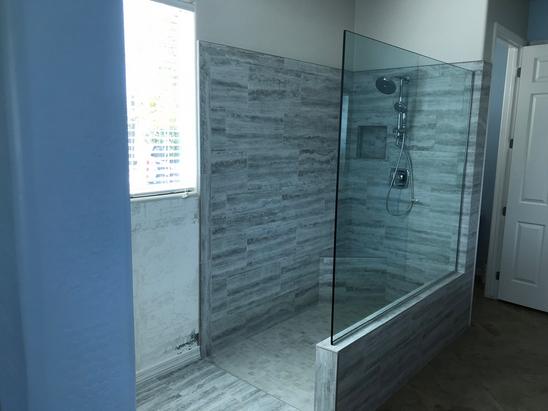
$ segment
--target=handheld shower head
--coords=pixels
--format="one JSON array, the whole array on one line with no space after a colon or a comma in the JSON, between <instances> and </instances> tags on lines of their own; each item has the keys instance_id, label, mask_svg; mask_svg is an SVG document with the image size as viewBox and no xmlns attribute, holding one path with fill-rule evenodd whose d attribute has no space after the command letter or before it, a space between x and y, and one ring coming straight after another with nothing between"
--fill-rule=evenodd
<instances>
[{"instance_id":1,"label":"handheld shower head","mask_svg":"<svg viewBox=\"0 0 548 411\"><path fill-rule=\"evenodd\" d=\"M410 80L409 77L405 76L398 76L394 78L398 80L399 80L399 97L398 101L394 104L394 108L396 112L406 115L408 109L407 105L404 101L404 85L408 84Z\"/></svg>"},{"instance_id":2,"label":"handheld shower head","mask_svg":"<svg viewBox=\"0 0 548 411\"><path fill-rule=\"evenodd\" d=\"M403 101L399 101L395 103L394 106L395 111L399 112L400 113L407 113L407 106Z\"/></svg>"}]
</instances>

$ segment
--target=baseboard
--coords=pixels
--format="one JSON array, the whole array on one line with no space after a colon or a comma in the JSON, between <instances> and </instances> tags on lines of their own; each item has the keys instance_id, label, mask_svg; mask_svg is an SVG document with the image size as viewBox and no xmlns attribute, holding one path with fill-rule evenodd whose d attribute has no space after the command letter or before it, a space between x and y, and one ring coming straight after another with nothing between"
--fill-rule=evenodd
<instances>
[{"instance_id":1,"label":"baseboard","mask_svg":"<svg viewBox=\"0 0 548 411\"><path fill-rule=\"evenodd\" d=\"M173 357L152 366L146 368L137 372L136 377L136 381L137 385L143 384L149 380L162 376L199 360L201 358L200 353L200 348L196 346L189 350L181 353L180 353Z\"/></svg>"}]
</instances>

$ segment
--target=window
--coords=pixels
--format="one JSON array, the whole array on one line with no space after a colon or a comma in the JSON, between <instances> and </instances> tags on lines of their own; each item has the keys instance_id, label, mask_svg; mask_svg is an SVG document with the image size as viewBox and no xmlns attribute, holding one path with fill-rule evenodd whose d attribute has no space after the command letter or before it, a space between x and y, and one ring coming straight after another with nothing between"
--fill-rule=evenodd
<instances>
[{"instance_id":1,"label":"window","mask_svg":"<svg viewBox=\"0 0 548 411\"><path fill-rule=\"evenodd\" d=\"M194 12L172 5L177 4L177 0L170 0L168 4L151 0L124 0L124 9L126 74L128 122L128 141L130 192L132 196L141 196L172 192L191 191L196 188L197 172L196 118L195 27Z\"/></svg>"}]
</instances>

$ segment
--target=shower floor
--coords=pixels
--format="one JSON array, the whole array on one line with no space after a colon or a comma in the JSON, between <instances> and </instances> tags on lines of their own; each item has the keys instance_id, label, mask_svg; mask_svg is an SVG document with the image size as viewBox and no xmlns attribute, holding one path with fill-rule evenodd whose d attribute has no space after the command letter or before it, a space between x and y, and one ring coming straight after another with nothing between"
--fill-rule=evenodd
<instances>
[{"instance_id":1,"label":"shower floor","mask_svg":"<svg viewBox=\"0 0 548 411\"><path fill-rule=\"evenodd\" d=\"M217 411L272 411L276 410L291 411L308 411L314 409L315 355L316 344L330 336L331 304L321 302L306 308L297 315L275 324L264 330L249 334L221 348L217 348L212 356L138 387L138 411L206 410ZM339 307L339 313L352 318L356 317L356 305L347 304ZM359 311L363 314L363 305Z\"/></svg>"},{"instance_id":2,"label":"shower floor","mask_svg":"<svg viewBox=\"0 0 548 411\"><path fill-rule=\"evenodd\" d=\"M315 349L316 344L329 336L331 308L330 304L319 303L306 309L300 313L263 331L247 337L216 351L212 357L214 363L231 374L247 382L302 411L312 410L314 405Z\"/></svg>"},{"instance_id":3,"label":"shower floor","mask_svg":"<svg viewBox=\"0 0 548 411\"><path fill-rule=\"evenodd\" d=\"M301 411L314 410L315 359L316 353L316 344L330 336L331 326L331 303L320 302L305 309L297 315L274 325L263 331L257 332L215 351L212 357L213 362L224 370ZM378 309L377 304L373 303L369 311L364 311L365 306L352 304L339 304L337 317L342 323Z\"/></svg>"}]
</instances>

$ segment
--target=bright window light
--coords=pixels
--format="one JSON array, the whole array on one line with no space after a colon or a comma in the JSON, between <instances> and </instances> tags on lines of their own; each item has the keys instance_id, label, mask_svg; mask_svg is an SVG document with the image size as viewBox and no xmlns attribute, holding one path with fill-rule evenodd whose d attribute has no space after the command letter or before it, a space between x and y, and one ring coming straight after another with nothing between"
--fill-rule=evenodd
<instances>
[{"instance_id":1,"label":"bright window light","mask_svg":"<svg viewBox=\"0 0 548 411\"><path fill-rule=\"evenodd\" d=\"M127 94L130 192L132 196L148 195L168 192L191 191L196 189L197 172L196 121L195 29L194 12L152 0L124 0L125 47Z\"/></svg>"}]
</instances>

